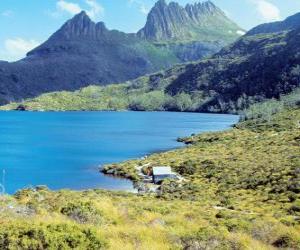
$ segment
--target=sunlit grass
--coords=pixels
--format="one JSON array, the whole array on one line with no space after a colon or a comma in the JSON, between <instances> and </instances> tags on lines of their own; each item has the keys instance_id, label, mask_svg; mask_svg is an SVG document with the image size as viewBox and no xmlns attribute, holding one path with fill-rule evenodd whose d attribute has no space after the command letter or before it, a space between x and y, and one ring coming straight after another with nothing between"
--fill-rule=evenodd
<instances>
[{"instance_id":1,"label":"sunlit grass","mask_svg":"<svg viewBox=\"0 0 300 250\"><path fill-rule=\"evenodd\" d=\"M299 127L300 109L287 109L274 115L267 121L258 121L251 120L237 124L236 128L221 132L203 134L181 139L190 144L187 147L163 153L154 154L143 160L134 160L108 166L108 168L116 168L120 175L126 175L136 181L140 180L134 167L148 163L152 166L161 165L169 165L176 171L181 171L186 179L182 184L166 180L161 187L162 192L158 195L152 194L138 195L129 193L94 190L78 192L67 190L52 192L43 187L20 191L14 197L6 196L0 200L0 247L6 249L15 249L17 243L25 249L39 249L48 245L50 249L60 246L69 249L75 246L79 249L159 249L272 249L280 248L291 249L300 249L300 219L299 158L300 136Z\"/></svg>"}]
</instances>

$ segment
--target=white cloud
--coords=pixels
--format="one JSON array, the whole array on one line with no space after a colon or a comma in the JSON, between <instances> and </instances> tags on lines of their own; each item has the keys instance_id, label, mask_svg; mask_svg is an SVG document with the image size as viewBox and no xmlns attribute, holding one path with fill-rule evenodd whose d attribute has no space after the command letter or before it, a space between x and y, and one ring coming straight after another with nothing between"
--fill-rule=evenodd
<instances>
[{"instance_id":1,"label":"white cloud","mask_svg":"<svg viewBox=\"0 0 300 250\"><path fill-rule=\"evenodd\" d=\"M134 5L133 4L137 6L138 10L143 14L146 15L148 14L150 10L142 1L138 0L128 0L128 2L130 5Z\"/></svg>"},{"instance_id":2,"label":"white cloud","mask_svg":"<svg viewBox=\"0 0 300 250\"><path fill-rule=\"evenodd\" d=\"M102 15L104 13L104 9L99 3L98 4L96 0L86 0L86 4L91 8L88 10L87 9L87 13L90 17L95 19L96 18L100 15Z\"/></svg>"},{"instance_id":3,"label":"white cloud","mask_svg":"<svg viewBox=\"0 0 300 250\"><path fill-rule=\"evenodd\" d=\"M2 12L1 15L2 16L6 17L10 17L13 16L14 12L13 14L13 11L9 10L6 10Z\"/></svg>"},{"instance_id":4,"label":"white cloud","mask_svg":"<svg viewBox=\"0 0 300 250\"><path fill-rule=\"evenodd\" d=\"M6 39L4 42L4 49L1 54L1 59L7 60L10 61L15 61L21 59L25 57L27 52L28 52L39 45L39 44L40 43L33 39L27 40L20 38L16 38L12 39Z\"/></svg>"},{"instance_id":5,"label":"white cloud","mask_svg":"<svg viewBox=\"0 0 300 250\"><path fill-rule=\"evenodd\" d=\"M75 3L69 2L63 0L59 0L56 4L58 10L67 12L73 15L78 14L82 10L80 6L79 5Z\"/></svg>"},{"instance_id":6,"label":"white cloud","mask_svg":"<svg viewBox=\"0 0 300 250\"><path fill-rule=\"evenodd\" d=\"M139 7L140 12L146 15L149 13L149 9L146 8L146 6L142 5Z\"/></svg>"},{"instance_id":7,"label":"white cloud","mask_svg":"<svg viewBox=\"0 0 300 250\"><path fill-rule=\"evenodd\" d=\"M86 0L84 1L85 5L85 7L83 7L77 3L72 2L64 0L58 0L56 4L56 11L49 14L55 18L59 17L62 13L67 13L73 15L77 14L82 11L85 10L90 17L94 19L96 19L103 15L104 11L104 8L95 0Z\"/></svg>"},{"instance_id":8,"label":"white cloud","mask_svg":"<svg viewBox=\"0 0 300 250\"><path fill-rule=\"evenodd\" d=\"M252 3L255 4L256 8L256 10L260 16L264 21L277 21L281 19L281 16L280 11L278 7L272 3L266 0L251 0Z\"/></svg>"}]
</instances>

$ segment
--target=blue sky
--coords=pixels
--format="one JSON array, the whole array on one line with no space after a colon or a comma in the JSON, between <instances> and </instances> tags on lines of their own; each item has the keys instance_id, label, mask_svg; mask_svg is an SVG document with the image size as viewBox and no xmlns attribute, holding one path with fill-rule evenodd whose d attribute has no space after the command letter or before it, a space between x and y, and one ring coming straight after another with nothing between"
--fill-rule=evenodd
<instances>
[{"instance_id":1,"label":"blue sky","mask_svg":"<svg viewBox=\"0 0 300 250\"><path fill-rule=\"evenodd\" d=\"M4 60L13 61L21 58L31 49L44 41L66 21L79 11L85 9L94 21L104 21L109 29L117 29L128 32L134 32L141 28L145 23L147 13L157 0L0 0L0 60ZM240 25L243 29L249 29L261 23L284 19L288 16L300 11L300 0L211 0L218 6L225 11L226 14ZM203 1L183 0L175 0L183 5L189 3Z\"/></svg>"}]
</instances>

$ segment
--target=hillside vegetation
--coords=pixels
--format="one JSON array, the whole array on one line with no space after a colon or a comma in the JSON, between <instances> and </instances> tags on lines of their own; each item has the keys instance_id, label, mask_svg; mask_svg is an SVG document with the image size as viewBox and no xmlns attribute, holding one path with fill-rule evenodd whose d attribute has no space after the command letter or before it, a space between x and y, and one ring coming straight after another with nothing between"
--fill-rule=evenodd
<instances>
[{"instance_id":1,"label":"hillside vegetation","mask_svg":"<svg viewBox=\"0 0 300 250\"><path fill-rule=\"evenodd\" d=\"M178 65L168 70L145 76L118 86L98 87L89 87L73 92L58 92L46 94L36 98L25 101L22 106L29 110L118 110L122 109L141 110L158 110L236 113L247 108L251 105L269 99L278 99L300 87L300 28L287 32L251 35L246 35L210 58L193 63ZM7 106L3 109L15 109L20 103Z\"/></svg>"},{"instance_id":2,"label":"hillside vegetation","mask_svg":"<svg viewBox=\"0 0 300 250\"><path fill-rule=\"evenodd\" d=\"M283 111L286 109L295 107L300 106L300 89L297 89L291 93L287 95L283 95L278 99L274 99L266 100L266 101L251 105L249 108L240 112L241 116L241 120L243 121L252 119L258 121L262 119L265 121L270 121L268 120L272 119L272 115Z\"/></svg>"},{"instance_id":3,"label":"hillside vegetation","mask_svg":"<svg viewBox=\"0 0 300 250\"><path fill-rule=\"evenodd\" d=\"M164 181L158 193L140 195L120 192L112 192L97 190L91 190L79 192L65 190L53 192L44 187L39 187L20 191L13 196L5 196L0 198L0 249L161 249L300 249L300 132L299 128L300 110L297 103L265 119L249 119L224 132L208 133L181 139L188 147L163 153L154 154L143 160L136 160L106 166L105 169L114 169L116 175L123 176L139 181L135 166L146 166L168 165L185 177L185 182Z\"/></svg>"},{"instance_id":4,"label":"hillside vegetation","mask_svg":"<svg viewBox=\"0 0 300 250\"><path fill-rule=\"evenodd\" d=\"M121 31L108 29L103 22L93 22L85 11L77 14L71 19L66 22L42 44L30 51L24 59L12 63L0 61L0 105L6 104L12 101L21 101L22 99L35 97L45 93L57 91L74 91L92 84L103 86L112 83L119 83L167 68L180 63L198 60L210 56L218 51L224 46L236 40L244 32L241 28L227 17L224 12L211 2L189 4L185 8L174 2L169 4L163 0L159 0L152 8L147 18L147 23L138 33L125 33Z\"/></svg>"}]
</instances>

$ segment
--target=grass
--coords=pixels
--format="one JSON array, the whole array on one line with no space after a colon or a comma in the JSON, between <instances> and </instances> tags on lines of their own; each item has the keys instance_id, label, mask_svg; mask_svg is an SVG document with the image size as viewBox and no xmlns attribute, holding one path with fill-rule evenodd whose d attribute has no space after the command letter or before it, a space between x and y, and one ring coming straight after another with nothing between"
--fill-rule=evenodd
<instances>
[{"instance_id":1,"label":"grass","mask_svg":"<svg viewBox=\"0 0 300 250\"><path fill-rule=\"evenodd\" d=\"M299 155L300 139L299 127L300 108L286 108L265 120L248 120L240 123L234 128L221 132L196 135L181 140L189 145L183 148L163 153L154 154L143 160L134 160L106 166L107 169L117 169L117 174L139 182L135 166L150 163L150 166L168 165L186 177L183 183L166 180L162 185L159 193L139 195L122 192L113 192L98 190L90 190L79 192L65 190L53 192L44 187L22 190L12 196L2 197L0 201L0 249L58 249L177 249L300 249L300 159Z\"/></svg>"},{"instance_id":2,"label":"grass","mask_svg":"<svg viewBox=\"0 0 300 250\"><path fill-rule=\"evenodd\" d=\"M296 106L300 106L300 89L296 89L291 93L290 94L281 96L279 100L275 99L267 100L266 101L251 105L250 107L242 112L241 113L241 121L255 119L258 120L263 120L268 121L272 119L272 115L282 111L287 108L292 108Z\"/></svg>"},{"instance_id":3,"label":"grass","mask_svg":"<svg viewBox=\"0 0 300 250\"><path fill-rule=\"evenodd\" d=\"M79 110L100 111L104 110L109 111L120 111L124 110L145 111L163 111L167 110L178 111L192 111L196 109L198 103L205 99L200 95L202 93L190 95L182 93L175 96L171 96L167 94L160 88L154 89L150 86L148 86L148 77L143 77L136 80L137 85L127 84L119 84L102 87L98 86L92 86L86 87L74 92L65 91L48 93L32 99L27 100L22 103L13 103L0 107L0 110L14 110L22 107L27 110L32 111L74 111Z\"/></svg>"}]
</instances>

